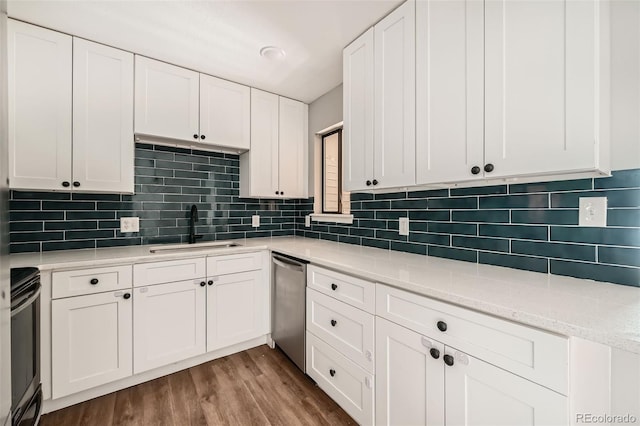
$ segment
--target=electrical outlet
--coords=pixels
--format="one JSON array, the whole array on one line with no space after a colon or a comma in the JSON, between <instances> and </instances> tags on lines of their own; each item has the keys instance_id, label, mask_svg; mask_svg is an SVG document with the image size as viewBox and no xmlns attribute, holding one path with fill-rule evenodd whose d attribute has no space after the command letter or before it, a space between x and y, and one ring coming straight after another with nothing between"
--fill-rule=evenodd
<instances>
[{"instance_id":1,"label":"electrical outlet","mask_svg":"<svg viewBox=\"0 0 640 426\"><path fill-rule=\"evenodd\" d=\"M310 227L311 225L311 215L306 215L305 218L305 227Z\"/></svg>"},{"instance_id":2,"label":"electrical outlet","mask_svg":"<svg viewBox=\"0 0 640 426\"><path fill-rule=\"evenodd\" d=\"M592 227L605 227L607 220L607 197L581 197L579 200L579 226Z\"/></svg>"},{"instance_id":3,"label":"electrical outlet","mask_svg":"<svg viewBox=\"0 0 640 426\"><path fill-rule=\"evenodd\" d=\"M399 235L401 235L405 236L409 235L409 218L407 217L403 217L399 218Z\"/></svg>"},{"instance_id":4,"label":"electrical outlet","mask_svg":"<svg viewBox=\"0 0 640 426\"><path fill-rule=\"evenodd\" d=\"M257 228L260 226L260 216L258 215L252 215L252 227Z\"/></svg>"},{"instance_id":5,"label":"electrical outlet","mask_svg":"<svg viewBox=\"0 0 640 426\"><path fill-rule=\"evenodd\" d=\"M139 232L139 217L120 217L120 231L123 233Z\"/></svg>"}]
</instances>

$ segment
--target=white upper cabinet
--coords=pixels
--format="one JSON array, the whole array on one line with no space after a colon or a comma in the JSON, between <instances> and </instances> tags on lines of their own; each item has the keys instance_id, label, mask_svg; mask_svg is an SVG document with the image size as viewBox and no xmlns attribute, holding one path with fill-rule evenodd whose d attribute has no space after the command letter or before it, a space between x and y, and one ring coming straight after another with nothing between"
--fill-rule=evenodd
<instances>
[{"instance_id":1,"label":"white upper cabinet","mask_svg":"<svg viewBox=\"0 0 640 426\"><path fill-rule=\"evenodd\" d=\"M142 134L182 140L200 140L199 123L199 74L193 71L144 57L136 55L135 62L135 132Z\"/></svg>"},{"instance_id":2,"label":"white upper cabinet","mask_svg":"<svg viewBox=\"0 0 640 426\"><path fill-rule=\"evenodd\" d=\"M13 20L8 20L8 62L9 150L10 187L14 189L30 189L51 190L69 188L72 177L72 37L67 35Z\"/></svg>"},{"instance_id":3,"label":"white upper cabinet","mask_svg":"<svg viewBox=\"0 0 640 426\"><path fill-rule=\"evenodd\" d=\"M279 96L279 142L278 149L279 187L280 195L289 198L301 198L306 197L307 191L306 185L307 161L308 106L301 102Z\"/></svg>"},{"instance_id":4,"label":"white upper cabinet","mask_svg":"<svg viewBox=\"0 0 640 426\"><path fill-rule=\"evenodd\" d=\"M249 87L200 73L200 137L203 142L246 150L250 149L250 111L251 99Z\"/></svg>"},{"instance_id":5,"label":"white upper cabinet","mask_svg":"<svg viewBox=\"0 0 640 426\"><path fill-rule=\"evenodd\" d=\"M374 26L375 67L374 138L374 180L373 185L378 188L388 188L415 184L415 4L415 0L409 0Z\"/></svg>"},{"instance_id":6,"label":"white upper cabinet","mask_svg":"<svg viewBox=\"0 0 640 426\"><path fill-rule=\"evenodd\" d=\"M474 0L429 1L417 1L416 8L416 157L416 179L418 184L461 181L469 178L471 167L483 165L483 138L484 124L483 107L484 73L483 40L484 13L483 2Z\"/></svg>"},{"instance_id":7,"label":"white upper cabinet","mask_svg":"<svg viewBox=\"0 0 640 426\"><path fill-rule=\"evenodd\" d=\"M343 108L344 122L343 126L344 188L349 191L366 189L366 180L371 180L373 175L373 129L374 63L374 30L371 28L343 50Z\"/></svg>"},{"instance_id":8,"label":"white upper cabinet","mask_svg":"<svg viewBox=\"0 0 640 426\"><path fill-rule=\"evenodd\" d=\"M418 3L416 24L417 138L416 155L418 184L450 183L480 179L547 176L562 177L609 174L608 105L608 3L594 0L522 1L493 0L484 2L454 0L446 2L427 0Z\"/></svg>"},{"instance_id":9,"label":"white upper cabinet","mask_svg":"<svg viewBox=\"0 0 640 426\"><path fill-rule=\"evenodd\" d=\"M251 100L249 87L148 58L136 55L135 86L135 133L152 137L188 141L246 152L250 146L250 108Z\"/></svg>"},{"instance_id":10,"label":"white upper cabinet","mask_svg":"<svg viewBox=\"0 0 640 426\"><path fill-rule=\"evenodd\" d=\"M485 3L485 115L485 163L495 166L490 176L510 176L526 174L550 174L560 171L583 171L600 167L598 160L600 138L598 126L600 122L599 108L605 107L597 91L601 83L599 65L606 51L600 51L600 30L598 23L604 21L598 9L606 7L598 1L529 1L517 2L492 0ZM603 112L608 113L608 108L602 108Z\"/></svg>"},{"instance_id":11,"label":"white upper cabinet","mask_svg":"<svg viewBox=\"0 0 640 426\"><path fill-rule=\"evenodd\" d=\"M97 191L134 192L133 89L133 54L74 37L73 45L73 181L80 184L79 188L89 191Z\"/></svg>"},{"instance_id":12,"label":"white upper cabinet","mask_svg":"<svg viewBox=\"0 0 640 426\"><path fill-rule=\"evenodd\" d=\"M67 190L97 192L133 192L134 143L133 138L133 55L123 51L9 19L9 51L10 55L9 82L10 186L14 189L37 190Z\"/></svg>"},{"instance_id":13,"label":"white upper cabinet","mask_svg":"<svg viewBox=\"0 0 640 426\"><path fill-rule=\"evenodd\" d=\"M308 128L308 108L306 104L252 88L251 93L251 150L240 157L240 197L275 198L306 198L308 190L307 162L308 154L307 138Z\"/></svg>"},{"instance_id":14,"label":"white upper cabinet","mask_svg":"<svg viewBox=\"0 0 640 426\"><path fill-rule=\"evenodd\" d=\"M343 50L344 114L345 189L350 191L367 189L390 188L415 184L415 0L409 0L357 39Z\"/></svg>"}]
</instances>

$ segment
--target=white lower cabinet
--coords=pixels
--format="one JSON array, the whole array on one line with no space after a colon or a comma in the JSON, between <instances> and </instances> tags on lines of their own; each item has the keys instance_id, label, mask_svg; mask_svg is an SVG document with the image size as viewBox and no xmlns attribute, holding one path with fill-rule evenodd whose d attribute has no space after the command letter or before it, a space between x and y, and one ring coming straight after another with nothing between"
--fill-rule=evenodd
<instances>
[{"instance_id":1,"label":"white lower cabinet","mask_svg":"<svg viewBox=\"0 0 640 426\"><path fill-rule=\"evenodd\" d=\"M137 288L134 291L134 373L139 373L174 362L205 353L206 299L206 284L203 278Z\"/></svg>"},{"instance_id":2,"label":"white lower cabinet","mask_svg":"<svg viewBox=\"0 0 640 426\"><path fill-rule=\"evenodd\" d=\"M374 416L374 389L373 376L323 341L308 331L306 337L306 362L307 374L317 382L318 386L340 405L344 410L360 424L365 425L372 425Z\"/></svg>"},{"instance_id":3,"label":"white lower cabinet","mask_svg":"<svg viewBox=\"0 0 640 426\"><path fill-rule=\"evenodd\" d=\"M130 376L132 372L132 303L130 290L125 290L59 299L51 301L52 313L52 398L59 398L83 390Z\"/></svg>"},{"instance_id":4,"label":"white lower cabinet","mask_svg":"<svg viewBox=\"0 0 640 426\"><path fill-rule=\"evenodd\" d=\"M268 333L269 329L268 306L268 282L263 279L263 270L258 270L208 278L207 301L207 320L206 343L207 351L211 351L246 341Z\"/></svg>"},{"instance_id":5,"label":"white lower cabinet","mask_svg":"<svg viewBox=\"0 0 640 426\"><path fill-rule=\"evenodd\" d=\"M378 317L376 321L376 423L380 425L480 425L511 426L522 425L541 426L566 424L568 417L568 402L565 396L422 335Z\"/></svg>"}]
</instances>

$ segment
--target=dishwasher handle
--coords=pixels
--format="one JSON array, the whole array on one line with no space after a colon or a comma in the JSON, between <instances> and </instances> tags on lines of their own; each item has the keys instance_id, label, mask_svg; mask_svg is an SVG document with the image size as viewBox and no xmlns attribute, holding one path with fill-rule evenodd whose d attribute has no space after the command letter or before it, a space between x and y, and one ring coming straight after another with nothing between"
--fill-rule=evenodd
<instances>
[{"instance_id":1,"label":"dishwasher handle","mask_svg":"<svg viewBox=\"0 0 640 426\"><path fill-rule=\"evenodd\" d=\"M300 272L304 272L305 268L305 265L276 255L272 255L272 262L277 265L283 268Z\"/></svg>"}]
</instances>

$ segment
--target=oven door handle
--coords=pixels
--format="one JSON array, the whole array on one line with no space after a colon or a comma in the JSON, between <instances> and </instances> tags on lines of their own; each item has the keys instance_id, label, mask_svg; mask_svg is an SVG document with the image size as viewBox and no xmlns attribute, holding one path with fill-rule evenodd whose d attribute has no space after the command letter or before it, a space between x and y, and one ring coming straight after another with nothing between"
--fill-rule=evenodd
<instances>
[{"instance_id":1,"label":"oven door handle","mask_svg":"<svg viewBox=\"0 0 640 426\"><path fill-rule=\"evenodd\" d=\"M32 302L40 296L41 288L42 287L38 287L38 289L30 296L26 299L21 302L17 307L11 310L11 315L12 317L18 314L28 307Z\"/></svg>"}]
</instances>

